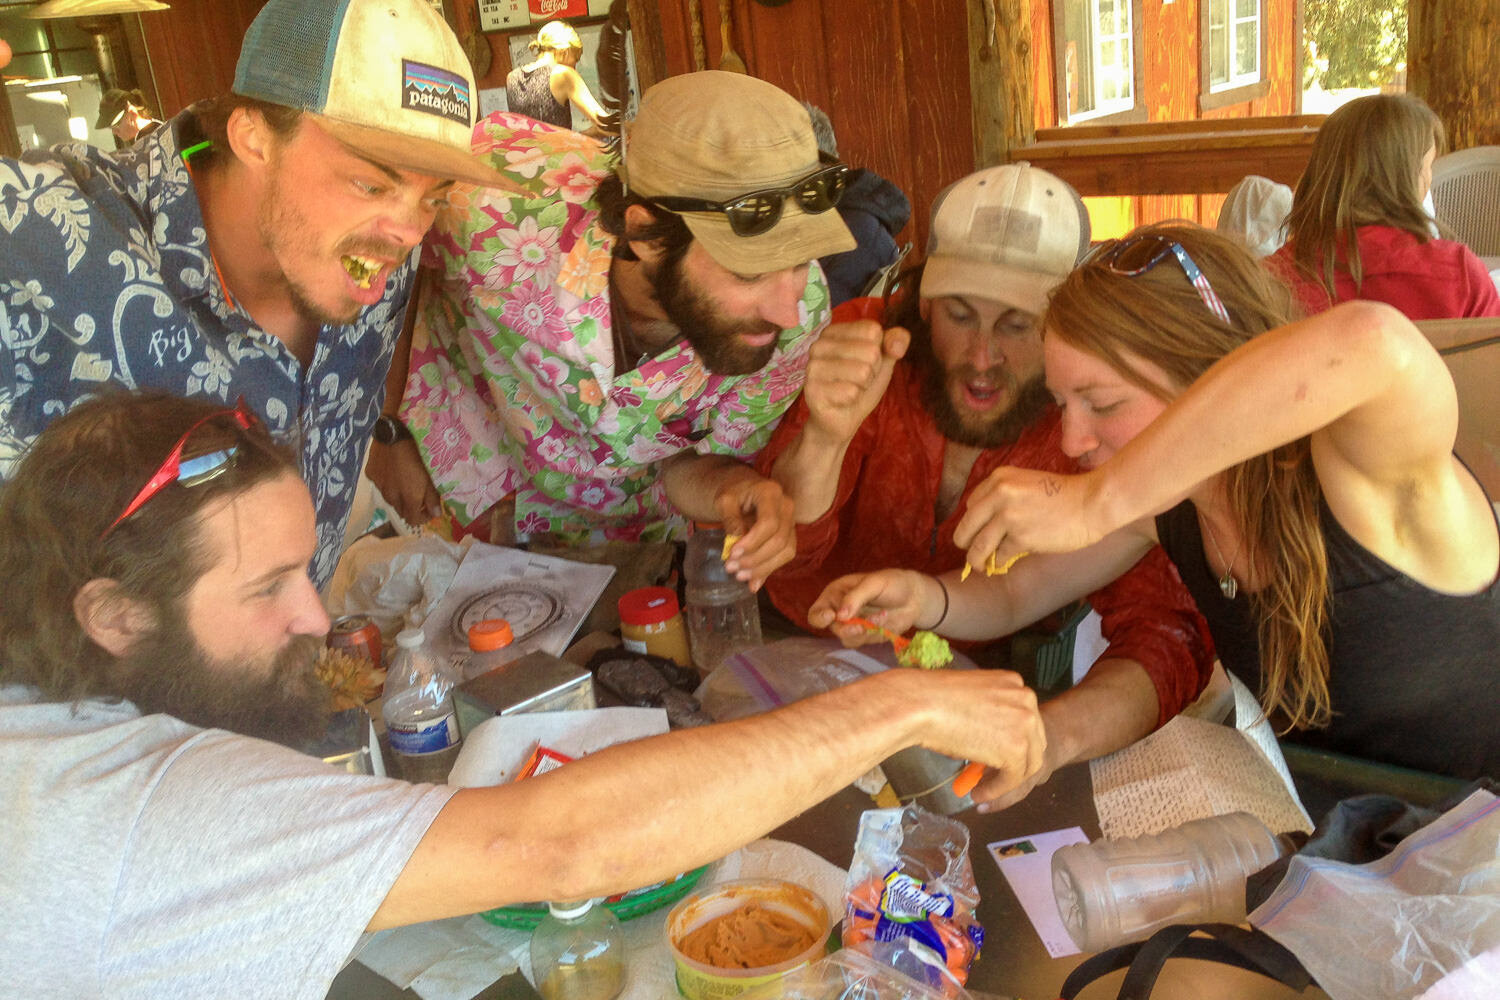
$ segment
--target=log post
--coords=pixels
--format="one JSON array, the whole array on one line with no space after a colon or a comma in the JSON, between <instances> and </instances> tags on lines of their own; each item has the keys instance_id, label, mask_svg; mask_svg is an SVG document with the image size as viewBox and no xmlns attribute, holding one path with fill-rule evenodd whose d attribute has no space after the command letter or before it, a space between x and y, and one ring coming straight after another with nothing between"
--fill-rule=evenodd
<instances>
[{"instance_id":1,"label":"log post","mask_svg":"<svg viewBox=\"0 0 1500 1000\"><path fill-rule=\"evenodd\" d=\"M1493 0L1409 0L1408 17L1407 90L1425 100L1443 121L1450 151L1481 145L1500 145L1500 66L1496 65L1494 41L1500 31L1500 4Z\"/></svg>"},{"instance_id":2,"label":"log post","mask_svg":"<svg viewBox=\"0 0 1500 1000\"><path fill-rule=\"evenodd\" d=\"M976 169L1005 163L1010 147L1029 144L1035 137L1035 125L1031 86L1031 52L1030 0L968 0L970 86Z\"/></svg>"}]
</instances>

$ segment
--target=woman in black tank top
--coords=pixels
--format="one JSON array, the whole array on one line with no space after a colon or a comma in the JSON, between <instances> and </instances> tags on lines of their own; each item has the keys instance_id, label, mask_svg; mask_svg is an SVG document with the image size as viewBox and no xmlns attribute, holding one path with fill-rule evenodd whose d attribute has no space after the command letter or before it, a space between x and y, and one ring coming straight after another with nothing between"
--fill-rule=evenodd
<instances>
[{"instance_id":1,"label":"woman in black tank top","mask_svg":"<svg viewBox=\"0 0 1500 1000\"><path fill-rule=\"evenodd\" d=\"M507 107L511 111L565 128L573 128L572 108L576 107L597 130L605 113L575 68L582 56L582 44L575 30L565 22L551 21L544 25L528 46L538 57L526 66L513 69L506 77Z\"/></svg>"}]
</instances>

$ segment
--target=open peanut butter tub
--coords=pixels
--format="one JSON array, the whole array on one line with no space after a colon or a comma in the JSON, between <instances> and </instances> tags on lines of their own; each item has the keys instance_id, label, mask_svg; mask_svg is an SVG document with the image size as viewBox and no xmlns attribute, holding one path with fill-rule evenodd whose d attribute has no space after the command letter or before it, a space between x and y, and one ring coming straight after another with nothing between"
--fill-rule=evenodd
<instances>
[{"instance_id":1,"label":"open peanut butter tub","mask_svg":"<svg viewBox=\"0 0 1500 1000\"><path fill-rule=\"evenodd\" d=\"M823 956L830 928L829 912L820 898L809 889L792 882L775 879L746 879L727 882L696 891L679 902L669 913L666 924L667 943L676 963L676 981L680 994L688 1000L727 1000Z\"/></svg>"}]
</instances>

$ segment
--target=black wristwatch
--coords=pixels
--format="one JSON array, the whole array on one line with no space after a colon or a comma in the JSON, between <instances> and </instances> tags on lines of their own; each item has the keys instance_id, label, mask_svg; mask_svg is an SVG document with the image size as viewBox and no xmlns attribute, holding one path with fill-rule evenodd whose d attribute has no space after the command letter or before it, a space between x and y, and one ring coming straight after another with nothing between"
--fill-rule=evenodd
<instances>
[{"instance_id":1,"label":"black wristwatch","mask_svg":"<svg viewBox=\"0 0 1500 1000\"><path fill-rule=\"evenodd\" d=\"M376 442L387 445L391 445L403 440L411 439L412 435L409 429L398 419L390 415L382 414L375 422L373 428L373 437Z\"/></svg>"}]
</instances>

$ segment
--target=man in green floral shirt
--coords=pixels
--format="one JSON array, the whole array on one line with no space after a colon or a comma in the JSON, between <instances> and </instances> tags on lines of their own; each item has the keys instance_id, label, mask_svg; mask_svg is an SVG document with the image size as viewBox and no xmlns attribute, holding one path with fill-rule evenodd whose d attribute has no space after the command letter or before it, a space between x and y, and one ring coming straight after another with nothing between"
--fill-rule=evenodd
<instances>
[{"instance_id":1,"label":"man in green floral shirt","mask_svg":"<svg viewBox=\"0 0 1500 1000\"><path fill-rule=\"evenodd\" d=\"M472 523L501 501L514 496L517 539L560 538L572 544L678 538L689 520L723 521L740 539L730 566L755 586L793 553L791 508L780 488L743 461L760 449L802 385L809 346L829 319L828 288L814 259L853 247L848 231L834 210L848 170L820 158L807 112L775 86L743 75L709 71L671 78L650 90L628 132L625 164L614 171L597 142L506 112L489 116L475 130L475 151L537 196L532 199L474 189L456 191L427 241L428 285L419 305L400 416L414 441L375 447L369 474L405 517L425 520L441 502L461 523Z\"/></svg>"}]
</instances>

